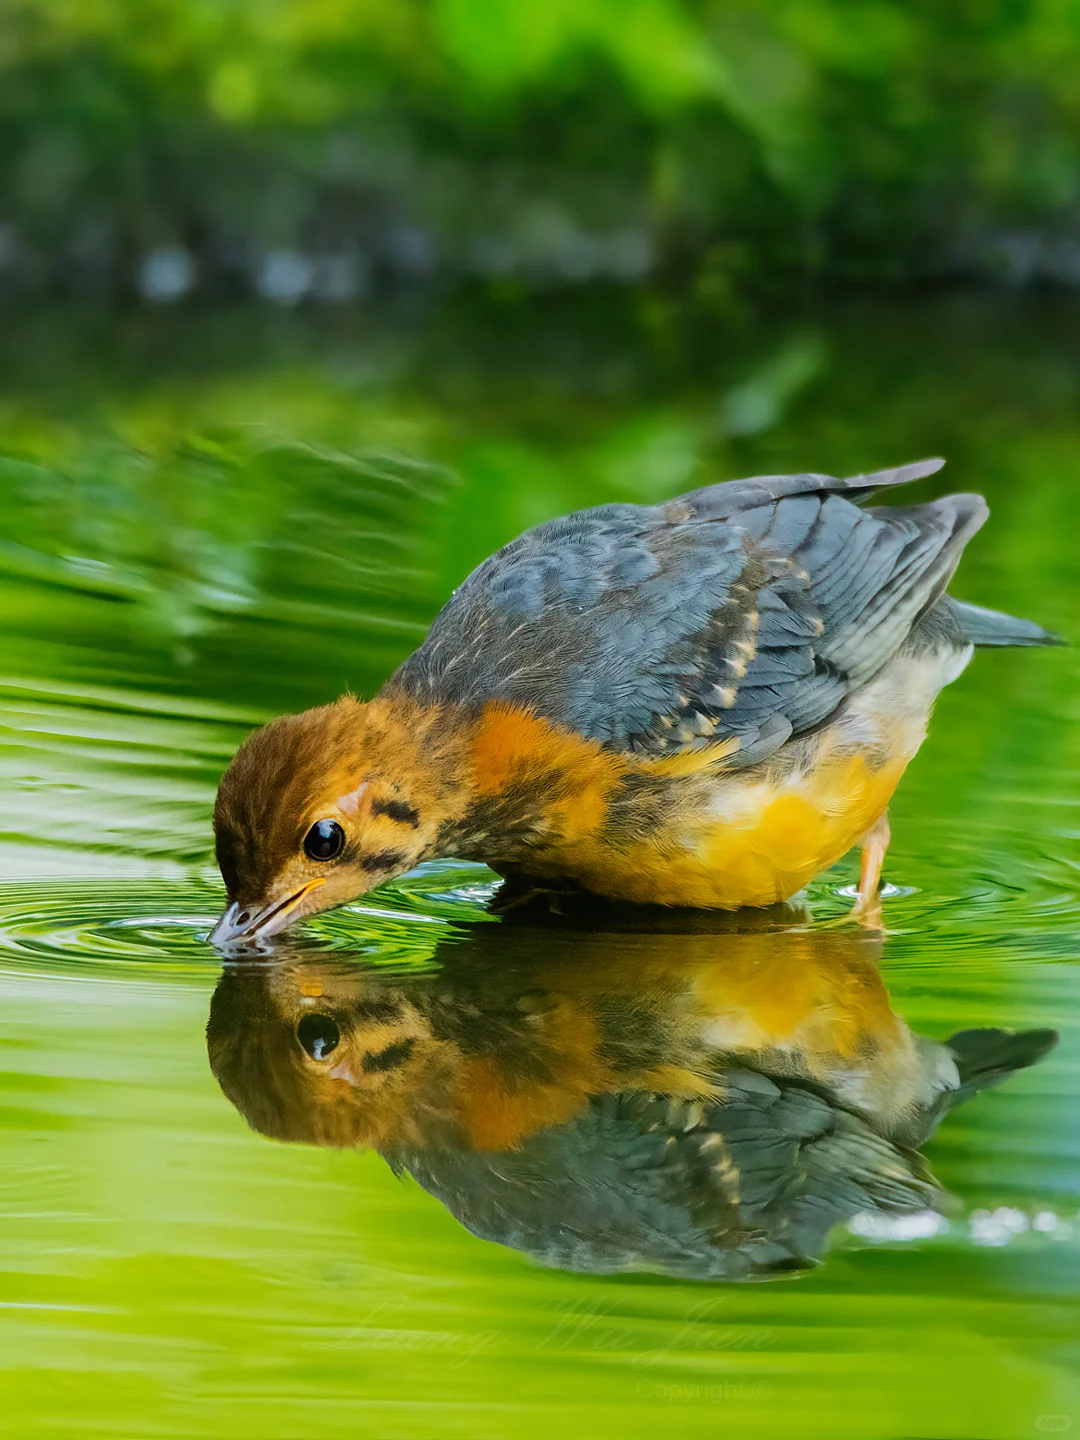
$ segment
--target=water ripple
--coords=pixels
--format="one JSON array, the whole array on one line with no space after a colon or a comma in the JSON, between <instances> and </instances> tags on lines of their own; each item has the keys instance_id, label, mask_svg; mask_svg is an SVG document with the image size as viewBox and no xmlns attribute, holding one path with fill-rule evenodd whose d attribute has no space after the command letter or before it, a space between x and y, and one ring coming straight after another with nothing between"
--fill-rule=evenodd
<instances>
[{"instance_id":1,"label":"water ripple","mask_svg":"<svg viewBox=\"0 0 1080 1440\"><path fill-rule=\"evenodd\" d=\"M219 963L218 955L205 941L225 903L220 888L198 879L189 882L93 879L80 881L32 882L0 885L0 967L64 972L87 966L201 974ZM488 918L484 904L494 887L477 881L490 873L478 866L429 866L379 891L378 896L317 918L300 932L299 943L309 948L345 950L390 963L427 961L439 937L449 928Z\"/></svg>"}]
</instances>

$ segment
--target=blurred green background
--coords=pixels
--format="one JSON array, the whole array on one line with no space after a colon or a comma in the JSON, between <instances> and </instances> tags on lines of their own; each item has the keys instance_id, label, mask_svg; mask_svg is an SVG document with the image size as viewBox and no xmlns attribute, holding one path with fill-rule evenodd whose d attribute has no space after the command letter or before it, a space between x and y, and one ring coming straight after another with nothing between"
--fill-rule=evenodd
<instances>
[{"instance_id":1,"label":"blurred green background","mask_svg":"<svg viewBox=\"0 0 1080 1440\"><path fill-rule=\"evenodd\" d=\"M532 288L598 280L630 284L653 272L694 283L713 296L750 284L773 291L813 277L888 283L980 277L1012 282L1080 283L1080 9L1066 0L517 0L5 0L0 15L0 285L13 294L70 293L174 299L193 291L343 301L383 285L471 278Z\"/></svg>"},{"instance_id":2,"label":"blurred green background","mask_svg":"<svg viewBox=\"0 0 1080 1440\"><path fill-rule=\"evenodd\" d=\"M0 1429L14 1437L261 1437L290 1440L315 1428L396 1437L795 1435L831 1440L1027 1440L1080 1428L1080 967L1080 651L983 654L947 693L894 804L883 969L897 1012L927 1037L974 1025L1058 1026L1063 1040L1044 1062L951 1116L926 1152L948 1193L946 1229L901 1237L842 1229L823 1268L791 1282L719 1289L654 1277L565 1275L473 1237L375 1155L279 1145L247 1131L208 1073L203 1029L221 963L204 938L223 901L208 825L217 778L246 729L271 714L378 687L470 567L525 527L583 504L660 499L730 475L810 469L850 473L941 452L950 467L899 501L970 488L988 495L992 518L966 554L955 593L1080 635L1080 6L1072 0L748 0L0 0L0 1334ZM489 923L482 867L432 867L317 923L309 940L374 965L429 966L438 941ZM810 887L810 924L838 922L856 872L852 856Z\"/></svg>"}]
</instances>

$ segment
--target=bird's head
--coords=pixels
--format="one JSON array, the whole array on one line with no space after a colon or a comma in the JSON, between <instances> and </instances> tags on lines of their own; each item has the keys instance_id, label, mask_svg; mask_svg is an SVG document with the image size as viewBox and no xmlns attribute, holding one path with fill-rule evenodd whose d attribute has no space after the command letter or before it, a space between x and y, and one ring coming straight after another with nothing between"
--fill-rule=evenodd
<instances>
[{"instance_id":1,"label":"bird's head","mask_svg":"<svg viewBox=\"0 0 1080 1440\"><path fill-rule=\"evenodd\" d=\"M364 705L349 695L331 705L280 718L253 733L240 748L220 782L214 814L217 861L231 902L209 939L218 945L265 939L301 917L342 904L407 871L433 852L445 805L420 757L416 732L388 701Z\"/></svg>"}]
</instances>

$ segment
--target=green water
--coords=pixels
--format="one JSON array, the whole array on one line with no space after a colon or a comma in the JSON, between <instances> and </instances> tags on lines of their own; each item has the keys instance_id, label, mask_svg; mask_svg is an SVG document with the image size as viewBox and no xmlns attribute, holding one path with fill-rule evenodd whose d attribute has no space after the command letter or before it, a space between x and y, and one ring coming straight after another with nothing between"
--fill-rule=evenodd
<instances>
[{"instance_id":1,"label":"green water","mask_svg":"<svg viewBox=\"0 0 1080 1440\"><path fill-rule=\"evenodd\" d=\"M665 1005L634 975L705 973L722 989L742 963L790 989L794 963L880 966L893 1013L934 1041L971 1026L1057 1027L1062 1041L1045 1059L949 1115L922 1148L936 1186L908 1151L896 1171L917 1221L850 1215L801 1273L742 1285L652 1273L573 1273L531 1258L562 1219L538 1200L501 1243L473 1236L417 1179L475 1219L495 1181L489 1172L448 1180L437 1148L399 1176L376 1150L282 1142L251 1131L211 1074L204 1031L223 966L203 938L223 903L208 836L215 780L246 729L270 714L377 687L469 567L526 525L588 502L665 497L714 477L809 467L844 473L943 452L951 465L911 498L953 487L986 493L993 518L971 546L954 591L1077 635L1080 570L1080 314L954 299L891 308L866 301L819 316L717 322L655 297L585 305L375 315L329 325L313 316L15 317L0 338L0 1275L0 1397L6 1434L18 1435L290 1437L316 1432L396 1436L640 1435L1019 1438L1080 1428L1080 1142L1076 1113L1080 1027L1080 659L1076 650L982 654L941 700L930 737L895 799L883 945L839 929L855 858L813 884L804 906L764 926L585 915L491 915L492 877L476 866L433 866L316 923L273 965L227 978L217 1002L228 1053L313 987L344 1010L373 993L491 1056L532 1012L589 1015L599 977L661 1031ZM544 1164L589 1188L589 1160L557 1126ZM271 1054L232 1097L254 1112L282 1057ZM396 1101L397 1123L440 1097L427 1083ZM556 1044L544 1059L557 1083L578 1063ZM298 1132L314 1125L307 1091L292 1102ZM609 1263L626 1231L609 1227Z\"/></svg>"}]
</instances>

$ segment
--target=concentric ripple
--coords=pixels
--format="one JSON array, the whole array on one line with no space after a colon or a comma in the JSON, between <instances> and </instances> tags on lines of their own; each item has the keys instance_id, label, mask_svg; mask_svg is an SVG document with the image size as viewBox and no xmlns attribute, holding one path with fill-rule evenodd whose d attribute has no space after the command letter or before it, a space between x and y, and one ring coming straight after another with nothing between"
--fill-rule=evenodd
<instances>
[{"instance_id":1,"label":"concentric ripple","mask_svg":"<svg viewBox=\"0 0 1080 1440\"><path fill-rule=\"evenodd\" d=\"M87 880L37 884L12 884L0 888L0 966L67 971L88 967L136 967L173 972L202 972L215 961L204 939L214 921L215 897L209 886L161 882Z\"/></svg>"}]
</instances>

